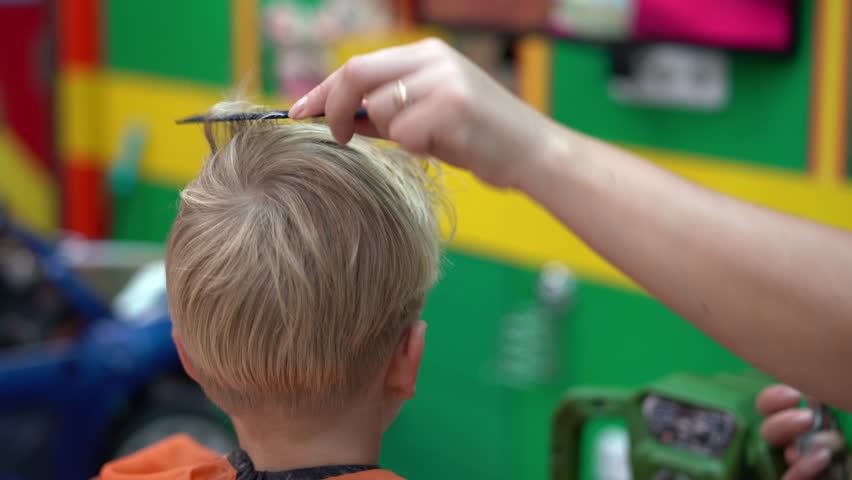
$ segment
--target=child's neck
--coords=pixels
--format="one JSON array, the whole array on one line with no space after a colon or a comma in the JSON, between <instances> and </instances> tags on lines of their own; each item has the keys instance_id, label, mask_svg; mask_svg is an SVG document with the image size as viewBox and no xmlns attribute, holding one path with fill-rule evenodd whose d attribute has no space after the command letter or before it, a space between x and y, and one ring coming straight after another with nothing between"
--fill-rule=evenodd
<instances>
[{"instance_id":1,"label":"child's neck","mask_svg":"<svg viewBox=\"0 0 852 480\"><path fill-rule=\"evenodd\" d=\"M381 419L360 411L318 420L299 418L292 419L250 418L232 418L242 448L251 459L256 471L284 471L312 467L336 465L376 465L378 461L383 430Z\"/></svg>"}]
</instances>

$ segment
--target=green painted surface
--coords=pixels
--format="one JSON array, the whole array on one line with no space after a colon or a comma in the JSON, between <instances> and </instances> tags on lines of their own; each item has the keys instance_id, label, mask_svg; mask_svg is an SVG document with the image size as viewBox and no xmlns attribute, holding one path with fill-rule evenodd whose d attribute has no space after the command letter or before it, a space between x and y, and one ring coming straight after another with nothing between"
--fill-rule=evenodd
<instances>
[{"instance_id":1,"label":"green painted surface","mask_svg":"<svg viewBox=\"0 0 852 480\"><path fill-rule=\"evenodd\" d=\"M809 89L811 8L799 8L802 12L799 31L801 43L792 58L740 53L731 54L731 99L726 109L717 113L704 113L628 106L615 102L608 93L609 69L609 56L604 48L561 41L555 43L553 63L553 112L555 118L582 131L611 141L700 154L798 170L805 170Z\"/></svg>"},{"instance_id":2,"label":"green painted surface","mask_svg":"<svg viewBox=\"0 0 852 480\"><path fill-rule=\"evenodd\" d=\"M177 207L179 200L179 191L174 187L160 185L142 181L135 184L128 194L114 200L112 223L112 237L121 240L134 240L150 242L165 242L172 222L177 212Z\"/></svg>"},{"instance_id":3,"label":"green painted surface","mask_svg":"<svg viewBox=\"0 0 852 480\"><path fill-rule=\"evenodd\" d=\"M578 305L568 322L564 340L563 359L568 382L573 385L581 384L627 386L633 387L661 377L676 370L707 374L719 371L741 371L745 366L739 360L657 301L642 294L621 291L590 283L581 283L578 295Z\"/></svg>"},{"instance_id":4,"label":"green painted surface","mask_svg":"<svg viewBox=\"0 0 852 480\"><path fill-rule=\"evenodd\" d=\"M182 79L226 86L231 84L230 0L147 0L143 1L127 0L106 0L105 5L105 60L107 68Z\"/></svg>"},{"instance_id":5,"label":"green painted surface","mask_svg":"<svg viewBox=\"0 0 852 480\"><path fill-rule=\"evenodd\" d=\"M261 51L261 62L263 66L260 78L262 91L266 96L275 96L279 95L278 80L276 72L276 56L275 51L266 37L264 36Z\"/></svg>"},{"instance_id":6,"label":"green painted surface","mask_svg":"<svg viewBox=\"0 0 852 480\"><path fill-rule=\"evenodd\" d=\"M511 414L511 398L508 391L498 383L496 370L497 322L510 306L513 295L511 267L467 256L451 255L442 280L430 295L423 317L428 323L426 351L419 381L416 399L407 405L385 439L382 463L408 478L506 478L518 439L511 436L514 419Z\"/></svg>"},{"instance_id":7,"label":"green painted surface","mask_svg":"<svg viewBox=\"0 0 852 480\"><path fill-rule=\"evenodd\" d=\"M398 423L389 431L385 448L385 463L410 477L429 478L461 474L487 478L547 478L549 471L549 447L551 415L566 387L578 385L638 386L677 370L705 374L721 371L741 371L745 365L657 302L645 296L585 282L580 282L576 308L564 317L559 341L561 370L551 384L527 388L506 387L498 382L497 367L498 324L506 314L531 299L537 277L536 272L456 252L448 253L452 266L430 296L424 316L429 323L427 351L417 397L407 406Z\"/></svg>"}]
</instances>

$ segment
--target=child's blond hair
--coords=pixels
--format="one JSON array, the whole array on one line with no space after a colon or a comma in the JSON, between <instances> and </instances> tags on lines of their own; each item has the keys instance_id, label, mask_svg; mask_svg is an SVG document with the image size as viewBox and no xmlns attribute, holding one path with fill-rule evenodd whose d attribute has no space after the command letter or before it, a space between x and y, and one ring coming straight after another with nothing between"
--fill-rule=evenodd
<instances>
[{"instance_id":1,"label":"child's blond hair","mask_svg":"<svg viewBox=\"0 0 852 480\"><path fill-rule=\"evenodd\" d=\"M440 231L436 210L443 197L426 163L357 137L346 146L336 143L325 125L257 121L225 124L229 130L224 141L218 143L211 122L205 126L212 151L198 176L182 191L179 210L168 240L166 266L170 309L175 332L199 381L212 400L230 414L257 408L323 409L343 405L383 368L408 325L418 318L427 292L437 278L440 253ZM252 109L244 104L230 103L214 106L211 116Z\"/></svg>"}]
</instances>

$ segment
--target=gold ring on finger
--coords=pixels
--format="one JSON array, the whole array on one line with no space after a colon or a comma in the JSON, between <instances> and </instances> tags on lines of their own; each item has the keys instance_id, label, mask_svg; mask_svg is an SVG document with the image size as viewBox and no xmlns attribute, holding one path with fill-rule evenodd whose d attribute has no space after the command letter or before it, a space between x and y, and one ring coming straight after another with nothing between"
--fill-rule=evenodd
<instances>
[{"instance_id":1,"label":"gold ring on finger","mask_svg":"<svg viewBox=\"0 0 852 480\"><path fill-rule=\"evenodd\" d=\"M401 110L408 106L409 100L407 89L405 85L402 80L397 80L394 91L394 99L397 109Z\"/></svg>"}]
</instances>

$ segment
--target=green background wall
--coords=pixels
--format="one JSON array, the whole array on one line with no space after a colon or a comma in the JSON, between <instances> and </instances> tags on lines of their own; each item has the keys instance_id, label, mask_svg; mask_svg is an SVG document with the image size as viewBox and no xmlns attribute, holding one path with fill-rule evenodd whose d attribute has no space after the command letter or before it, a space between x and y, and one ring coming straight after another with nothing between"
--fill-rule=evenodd
<instances>
[{"instance_id":1,"label":"green background wall","mask_svg":"<svg viewBox=\"0 0 852 480\"><path fill-rule=\"evenodd\" d=\"M555 118L582 131L612 141L629 144L650 146L803 171L806 166L806 152L810 64L810 9L801 9L809 14L800 16L801 43L792 58L745 53L731 54L731 97L729 106L719 113L692 112L627 106L614 101L609 97L607 79L609 59L605 49L557 41L554 54L553 108Z\"/></svg>"},{"instance_id":2,"label":"green background wall","mask_svg":"<svg viewBox=\"0 0 852 480\"><path fill-rule=\"evenodd\" d=\"M637 385L677 369L705 373L743 369L744 365L657 302L644 295L580 279L576 306L563 318L559 341L561 368L557 379L549 385L523 388L500 384L498 372L499 323L512 311L532 301L537 271L450 248L444 277L431 295L423 317L429 322L426 353L416 399L409 403L388 435L382 462L410 478L466 477L502 479L547 478L550 414L564 388L580 384ZM606 50L594 46L555 42L553 62L554 117L579 129L613 141L686 151L803 171L808 92L809 44L803 43L791 59L733 54L733 97L731 106L719 114L693 113L619 106L609 99L604 81L607 68ZM106 1L106 60L108 69L186 80L226 88L230 85L229 1L225 0L149 0L145 2ZM163 242L175 212L179 186L160 183L155 179L144 179L127 198L119 200L114 209L114 237ZM802 19L801 38L808 39L809 14ZM154 36L150 30L152 24L159 25Z\"/></svg>"},{"instance_id":3,"label":"green background wall","mask_svg":"<svg viewBox=\"0 0 852 480\"><path fill-rule=\"evenodd\" d=\"M230 0L152 0L140 1L106 0L105 4L105 66L110 69L149 74L199 82L227 87L231 82L231 47Z\"/></svg>"}]
</instances>

